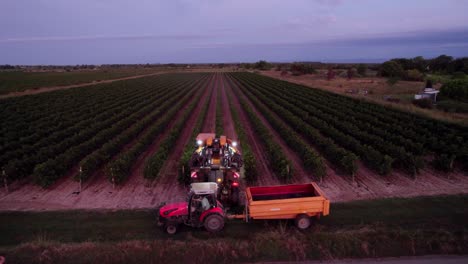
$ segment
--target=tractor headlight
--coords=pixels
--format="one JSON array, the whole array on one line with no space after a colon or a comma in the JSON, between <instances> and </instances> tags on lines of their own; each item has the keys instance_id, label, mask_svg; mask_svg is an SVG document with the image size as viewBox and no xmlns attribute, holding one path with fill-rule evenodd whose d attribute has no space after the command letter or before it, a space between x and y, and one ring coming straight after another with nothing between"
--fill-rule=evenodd
<instances>
[{"instance_id":1,"label":"tractor headlight","mask_svg":"<svg viewBox=\"0 0 468 264\"><path fill-rule=\"evenodd\" d=\"M197 145L201 146L203 143L203 141L202 140L198 140L196 141Z\"/></svg>"},{"instance_id":2,"label":"tractor headlight","mask_svg":"<svg viewBox=\"0 0 468 264\"><path fill-rule=\"evenodd\" d=\"M221 178L217 178L217 182L220 183L222 182L222 179Z\"/></svg>"},{"instance_id":3,"label":"tractor headlight","mask_svg":"<svg viewBox=\"0 0 468 264\"><path fill-rule=\"evenodd\" d=\"M232 146L235 147L237 146L237 142L233 141L235 142L232 142Z\"/></svg>"}]
</instances>

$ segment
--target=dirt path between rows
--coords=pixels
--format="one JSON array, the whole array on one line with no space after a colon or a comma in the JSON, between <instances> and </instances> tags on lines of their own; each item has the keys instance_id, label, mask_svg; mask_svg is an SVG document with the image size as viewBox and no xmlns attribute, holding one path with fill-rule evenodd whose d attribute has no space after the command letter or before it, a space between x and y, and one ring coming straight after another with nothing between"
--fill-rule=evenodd
<instances>
[{"instance_id":1,"label":"dirt path between rows","mask_svg":"<svg viewBox=\"0 0 468 264\"><path fill-rule=\"evenodd\" d=\"M225 88L229 98L231 98L234 107L238 113L241 124L245 131L249 142L243 142L243 144L250 144L251 148L256 160L258 177L257 175L257 185L276 185L281 184L274 175L269 164L269 162L265 156L266 150L265 152L264 146L261 145L260 140L255 131L251 125L248 119L247 115L240 105L239 98L234 94L233 89L240 89L233 82L232 78L230 83L226 83ZM230 78L224 75L223 75L224 78Z\"/></svg>"},{"instance_id":2,"label":"dirt path between rows","mask_svg":"<svg viewBox=\"0 0 468 264\"><path fill-rule=\"evenodd\" d=\"M101 84L110 83L118 81L135 79L167 73L165 70L164 72L160 72L148 74L125 77L121 78L104 80L100 81L95 81L87 83L76 84L72 85L61 86L43 87L33 89L29 89L24 91L18 92L14 92L6 94L0 95L0 99L16 97L38 94L52 91L69 89L73 88L82 87Z\"/></svg>"},{"instance_id":3,"label":"dirt path between rows","mask_svg":"<svg viewBox=\"0 0 468 264\"><path fill-rule=\"evenodd\" d=\"M228 97L227 94L226 88L225 86L227 85L225 76L223 73L222 78L221 85L219 91L221 94L221 103L223 115L223 121L224 133L227 138L238 141L238 139L237 134L235 130L235 125L232 116L229 103L232 98ZM239 146L240 149L243 146Z\"/></svg>"},{"instance_id":4,"label":"dirt path between rows","mask_svg":"<svg viewBox=\"0 0 468 264\"><path fill-rule=\"evenodd\" d=\"M159 178L156 179L152 184L152 196L151 205L156 206L164 202L170 203L173 202L184 202L187 194L187 189L178 182L178 166L185 147L189 142L190 138L206 100L210 100L208 97L211 90L214 95L216 88L216 78L212 78L207 85L208 86L201 88L205 90L201 98L201 100L193 111L185 125L173 150L169 156L161 170L162 172Z\"/></svg>"},{"instance_id":5,"label":"dirt path between rows","mask_svg":"<svg viewBox=\"0 0 468 264\"><path fill-rule=\"evenodd\" d=\"M220 74L219 73L215 73L214 81L211 84L212 91L213 91L210 98L208 99L210 100L207 113L203 122L202 131L199 132L201 133L215 133L216 123L216 114L217 96L217 92L219 89L220 78Z\"/></svg>"}]
</instances>

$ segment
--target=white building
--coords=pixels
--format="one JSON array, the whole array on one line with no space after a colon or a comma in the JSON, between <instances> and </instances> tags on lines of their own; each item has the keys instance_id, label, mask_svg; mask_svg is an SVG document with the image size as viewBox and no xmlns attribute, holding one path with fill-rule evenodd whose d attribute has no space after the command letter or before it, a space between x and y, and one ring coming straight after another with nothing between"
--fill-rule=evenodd
<instances>
[{"instance_id":1,"label":"white building","mask_svg":"<svg viewBox=\"0 0 468 264\"><path fill-rule=\"evenodd\" d=\"M428 98L432 100L435 104L437 95L440 91L433 88L425 88L421 93L417 94L415 94L415 98L416 100Z\"/></svg>"}]
</instances>

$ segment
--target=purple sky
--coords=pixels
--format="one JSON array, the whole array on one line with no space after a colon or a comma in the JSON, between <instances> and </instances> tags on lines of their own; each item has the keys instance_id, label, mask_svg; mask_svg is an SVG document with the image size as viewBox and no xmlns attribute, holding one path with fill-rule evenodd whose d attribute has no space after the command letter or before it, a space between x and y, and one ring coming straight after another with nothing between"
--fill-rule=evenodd
<instances>
[{"instance_id":1,"label":"purple sky","mask_svg":"<svg viewBox=\"0 0 468 264\"><path fill-rule=\"evenodd\" d=\"M395 57L412 57L420 55L431 58L443 53L457 57L468 56L468 1L460 0L243 0L169 0L165 1L149 0L0 0L0 64L90 64L113 63L156 63L237 62L244 61L251 62L263 59L272 61L378 61Z\"/></svg>"}]
</instances>

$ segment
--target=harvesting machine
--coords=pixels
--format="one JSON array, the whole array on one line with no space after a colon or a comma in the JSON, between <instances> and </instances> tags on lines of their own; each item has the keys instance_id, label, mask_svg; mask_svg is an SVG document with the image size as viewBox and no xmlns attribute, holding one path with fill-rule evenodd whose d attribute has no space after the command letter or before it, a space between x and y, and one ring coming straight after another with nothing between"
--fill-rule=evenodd
<instances>
[{"instance_id":1,"label":"harvesting machine","mask_svg":"<svg viewBox=\"0 0 468 264\"><path fill-rule=\"evenodd\" d=\"M215 182L218 186L217 198L224 204L229 204L234 205L238 204L239 196L239 187L240 169L243 164L241 153L237 147L237 142L224 136L216 137L215 133L201 133L196 138L196 148L192 155L190 162L190 172L191 182Z\"/></svg>"}]
</instances>

